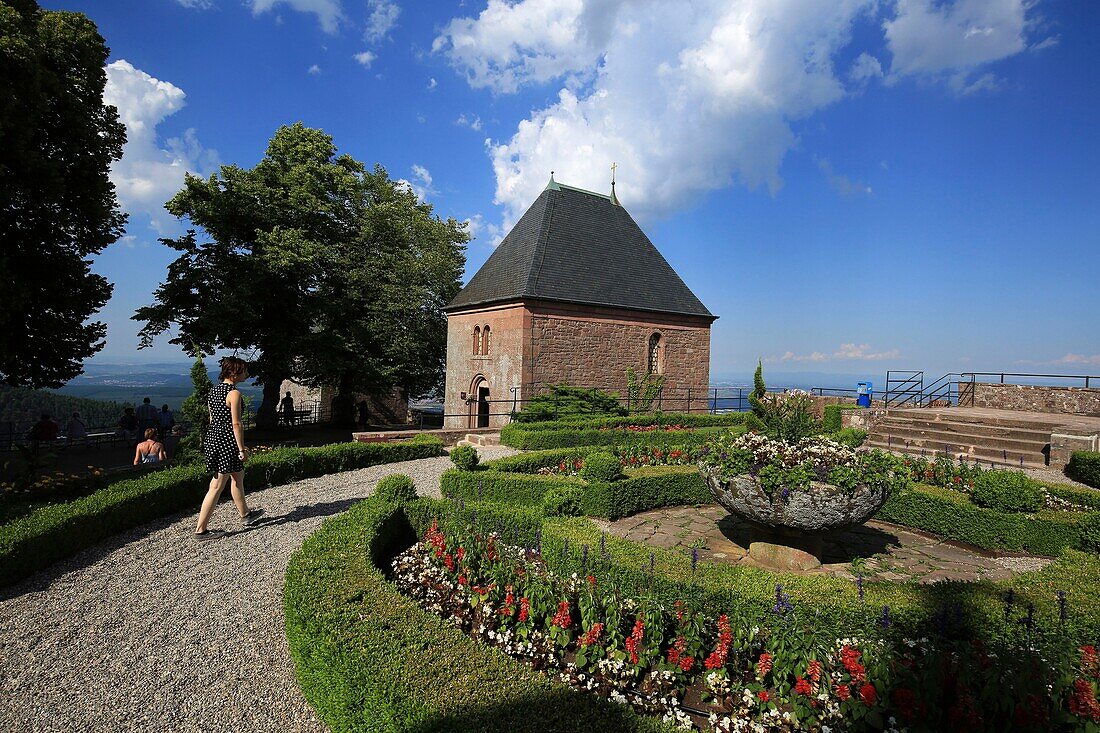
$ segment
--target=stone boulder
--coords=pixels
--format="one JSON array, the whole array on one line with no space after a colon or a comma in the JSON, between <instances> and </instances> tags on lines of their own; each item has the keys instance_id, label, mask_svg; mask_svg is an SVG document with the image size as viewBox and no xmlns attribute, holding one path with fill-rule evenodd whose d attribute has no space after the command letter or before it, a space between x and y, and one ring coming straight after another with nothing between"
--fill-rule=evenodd
<instances>
[{"instance_id":1,"label":"stone boulder","mask_svg":"<svg viewBox=\"0 0 1100 733\"><path fill-rule=\"evenodd\" d=\"M726 481L717 476L713 469L700 467L713 496L727 511L760 527L767 528L781 535L816 534L863 524L882 507L888 496L887 490L861 486L850 492L830 484L814 481L808 488L788 492L785 498L778 493L770 498L755 477L748 475L737 475Z\"/></svg>"}]
</instances>

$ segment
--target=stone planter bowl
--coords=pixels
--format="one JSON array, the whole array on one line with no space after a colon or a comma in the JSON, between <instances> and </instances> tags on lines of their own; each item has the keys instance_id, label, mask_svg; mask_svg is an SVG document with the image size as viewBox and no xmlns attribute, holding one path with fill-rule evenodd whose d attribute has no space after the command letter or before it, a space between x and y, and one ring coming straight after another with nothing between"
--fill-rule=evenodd
<instances>
[{"instance_id":1,"label":"stone planter bowl","mask_svg":"<svg viewBox=\"0 0 1100 733\"><path fill-rule=\"evenodd\" d=\"M716 476L712 469L700 466L702 473L713 496L725 509L759 527L783 535L794 536L823 533L855 526L866 522L882 507L888 497L887 490L860 486L850 493L831 484L814 481L809 488L790 492L785 500L777 493L773 498L768 496L755 477L748 475L738 475L727 481Z\"/></svg>"}]
</instances>

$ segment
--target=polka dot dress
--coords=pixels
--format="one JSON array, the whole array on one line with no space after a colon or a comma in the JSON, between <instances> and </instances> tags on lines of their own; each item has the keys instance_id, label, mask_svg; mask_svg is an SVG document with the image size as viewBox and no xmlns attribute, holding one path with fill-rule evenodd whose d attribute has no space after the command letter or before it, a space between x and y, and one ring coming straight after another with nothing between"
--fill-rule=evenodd
<instances>
[{"instance_id":1,"label":"polka dot dress","mask_svg":"<svg viewBox=\"0 0 1100 733\"><path fill-rule=\"evenodd\" d=\"M210 418L210 423L204 439L204 449L208 470L212 473L228 474L242 471L244 467L232 429L231 411L226 402L229 392L235 389L234 385L223 383L217 383L211 389L208 396L208 407Z\"/></svg>"}]
</instances>

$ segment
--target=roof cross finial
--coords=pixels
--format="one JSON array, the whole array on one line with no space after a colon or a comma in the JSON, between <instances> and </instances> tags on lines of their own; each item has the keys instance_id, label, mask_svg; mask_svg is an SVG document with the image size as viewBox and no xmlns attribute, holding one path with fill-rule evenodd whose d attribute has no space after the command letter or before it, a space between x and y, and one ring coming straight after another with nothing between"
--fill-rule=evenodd
<instances>
[{"instance_id":1,"label":"roof cross finial","mask_svg":"<svg viewBox=\"0 0 1100 733\"><path fill-rule=\"evenodd\" d=\"M612 178L611 185L611 202L616 205L619 203L617 199L615 188L616 183L615 178L616 171L617 167L617 163L612 162L611 167Z\"/></svg>"}]
</instances>

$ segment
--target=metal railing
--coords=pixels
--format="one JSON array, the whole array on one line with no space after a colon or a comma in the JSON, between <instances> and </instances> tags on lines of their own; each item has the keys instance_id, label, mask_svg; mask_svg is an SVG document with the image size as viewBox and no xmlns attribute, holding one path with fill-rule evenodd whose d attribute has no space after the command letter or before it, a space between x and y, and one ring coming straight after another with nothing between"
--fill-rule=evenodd
<instances>
[{"instance_id":1,"label":"metal railing","mask_svg":"<svg viewBox=\"0 0 1100 733\"><path fill-rule=\"evenodd\" d=\"M1100 375L1077 375L999 372L970 372L948 373L926 384L924 372L919 370L892 370L887 372L886 391L884 401L887 407L915 406L920 407L947 406L973 406L975 397L974 383L995 383L1006 384L1006 377L1028 380L1033 383L1021 382L1026 386L1076 387L1076 384L1049 384L1053 380L1081 382L1083 387L1089 389L1100 383Z\"/></svg>"}]
</instances>

